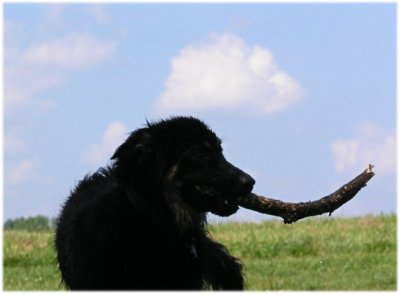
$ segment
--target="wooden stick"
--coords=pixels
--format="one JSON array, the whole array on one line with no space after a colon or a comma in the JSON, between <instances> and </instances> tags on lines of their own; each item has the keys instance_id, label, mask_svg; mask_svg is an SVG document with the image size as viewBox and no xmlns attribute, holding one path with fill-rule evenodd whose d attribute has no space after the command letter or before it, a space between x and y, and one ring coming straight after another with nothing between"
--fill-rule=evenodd
<instances>
[{"instance_id":1,"label":"wooden stick","mask_svg":"<svg viewBox=\"0 0 400 294\"><path fill-rule=\"evenodd\" d=\"M239 206L262 213L281 217L284 219L284 223L293 223L300 219L329 212L329 216L335 210L353 198L367 183L375 174L373 171L373 165L370 164L366 170L349 182L341 187L336 191L318 200L306 202L290 203L261 196L252 193L245 197L239 198Z\"/></svg>"}]
</instances>

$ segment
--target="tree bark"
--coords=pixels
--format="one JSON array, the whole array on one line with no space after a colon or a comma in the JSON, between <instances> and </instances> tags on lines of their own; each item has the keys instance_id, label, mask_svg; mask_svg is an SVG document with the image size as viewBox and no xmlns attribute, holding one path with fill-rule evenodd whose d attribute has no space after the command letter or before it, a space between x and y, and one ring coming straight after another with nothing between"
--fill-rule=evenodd
<instances>
[{"instance_id":1,"label":"tree bark","mask_svg":"<svg viewBox=\"0 0 400 294\"><path fill-rule=\"evenodd\" d=\"M370 164L366 170L349 182L334 192L318 200L306 202L293 203L285 202L260 196L253 193L239 199L239 206L262 213L281 217L284 219L284 223L293 223L300 219L329 212L329 216L335 210L353 198L367 183L375 174L373 171L373 166Z\"/></svg>"}]
</instances>

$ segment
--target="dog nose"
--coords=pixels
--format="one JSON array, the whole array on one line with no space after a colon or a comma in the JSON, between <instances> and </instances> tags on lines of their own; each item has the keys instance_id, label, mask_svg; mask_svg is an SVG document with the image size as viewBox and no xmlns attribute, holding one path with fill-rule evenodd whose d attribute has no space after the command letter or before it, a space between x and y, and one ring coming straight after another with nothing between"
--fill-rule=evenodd
<instances>
[{"instance_id":1,"label":"dog nose","mask_svg":"<svg viewBox=\"0 0 400 294\"><path fill-rule=\"evenodd\" d=\"M255 181L252 177L247 174L243 174L239 176L239 181L240 185L244 191L249 193L252 190L255 183Z\"/></svg>"}]
</instances>

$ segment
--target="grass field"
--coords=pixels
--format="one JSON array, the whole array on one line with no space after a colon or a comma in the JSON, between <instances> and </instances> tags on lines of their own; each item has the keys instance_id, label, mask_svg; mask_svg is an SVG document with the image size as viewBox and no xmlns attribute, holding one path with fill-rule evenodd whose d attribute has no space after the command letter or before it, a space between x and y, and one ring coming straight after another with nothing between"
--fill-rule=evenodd
<instances>
[{"instance_id":1,"label":"grass field","mask_svg":"<svg viewBox=\"0 0 400 294\"><path fill-rule=\"evenodd\" d=\"M243 260L247 290L396 290L396 215L384 215L344 219L336 218L315 218L290 225L285 225L279 221L270 221L259 224L245 223L233 223L213 225L208 228L215 239L226 245L232 254ZM53 247L53 233L34 233L6 231L4 235L4 290L63 290L55 261L55 255Z\"/></svg>"}]
</instances>

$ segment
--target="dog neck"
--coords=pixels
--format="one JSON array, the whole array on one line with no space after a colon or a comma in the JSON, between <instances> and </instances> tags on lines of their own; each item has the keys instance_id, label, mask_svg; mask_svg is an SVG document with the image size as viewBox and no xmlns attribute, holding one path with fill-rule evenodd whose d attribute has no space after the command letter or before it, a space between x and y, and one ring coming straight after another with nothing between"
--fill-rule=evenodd
<instances>
[{"instance_id":1,"label":"dog neck","mask_svg":"<svg viewBox=\"0 0 400 294\"><path fill-rule=\"evenodd\" d=\"M206 222L206 213L201 213L196 211L183 201L180 193L175 190L173 191L166 191L164 198L166 202L165 204L169 209L169 214L172 219L173 225L177 230L179 234L184 235L191 234L195 229L205 230ZM134 206L137 211L141 211L146 213L146 217L149 217L157 221L158 219L156 211L158 209L155 207L150 207L150 204L141 199L136 192L132 189L127 189L126 194L128 198L130 203Z\"/></svg>"},{"instance_id":2,"label":"dog neck","mask_svg":"<svg viewBox=\"0 0 400 294\"><path fill-rule=\"evenodd\" d=\"M195 229L199 229L203 230L206 224L206 214L204 213L197 212L182 200L182 197L179 192L175 191L168 191L166 196L168 205L170 206L170 210L174 218L175 224L178 229L180 233L187 233Z\"/></svg>"},{"instance_id":3,"label":"dog neck","mask_svg":"<svg viewBox=\"0 0 400 294\"><path fill-rule=\"evenodd\" d=\"M180 189L177 189L176 178L178 169L178 165L174 165L168 172L165 177L163 182L164 190L164 197L166 204L170 208L170 212L175 222L175 226L180 234L190 234L191 231L196 230L205 230L206 220L206 214L196 211L183 200Z\"/></svg>"}]
</instances>

